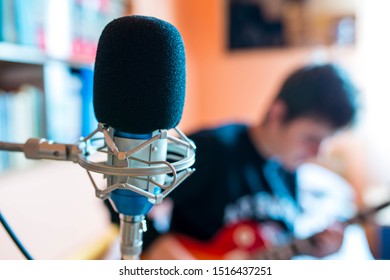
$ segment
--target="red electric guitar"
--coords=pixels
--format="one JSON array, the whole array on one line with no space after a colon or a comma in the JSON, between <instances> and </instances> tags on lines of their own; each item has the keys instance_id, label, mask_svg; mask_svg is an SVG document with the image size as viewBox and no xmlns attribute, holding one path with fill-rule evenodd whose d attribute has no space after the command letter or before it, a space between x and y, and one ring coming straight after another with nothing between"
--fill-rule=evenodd
<instances>
[{"instance_id":1,"label":"red electric guitar","mask_svg":"<svg viewBox=\"0 0 390 280\"><path fill-rule=\"evenodd\" d=\"M239 223L227 226L218 233L210 240L206 242L195 240L183 235L174 235L184 248L186 248L197 259L213 260L228 259L240 259L240 252L245 252L253 259L290 259L304 248L310 248L316 245L316 234L306 239L295 240L288 245L279 247L273 247L269 248L269 241L264 236L264 230L259 223L252 221L244 221ZM360 211L357 215L347 220L341 223L346 225L364 222L372 215L390 205L390 201L378 206L364 211Z\"/></svg>"}]
</instances>

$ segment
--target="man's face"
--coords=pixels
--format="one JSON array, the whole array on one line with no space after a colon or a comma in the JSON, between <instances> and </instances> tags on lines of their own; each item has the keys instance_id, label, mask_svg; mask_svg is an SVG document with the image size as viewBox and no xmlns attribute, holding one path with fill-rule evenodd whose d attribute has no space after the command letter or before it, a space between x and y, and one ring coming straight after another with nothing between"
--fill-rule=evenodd
<instances>
[{"instance_id":1,"label":"man's face","mask_svg":"<svg viewBox=\"0 0 390 280\"><path fill-rule=\"evenodd\" d=\"M318 153L321 141L330 136L334 133L334 129L327 123L310 117L300 117L287 122L281 122L277 127L276 133L277 133L275 148L276 156L281 160L284 167L290 170L294 170L305 161L316 156Z\"/></svg>"}]
</instances>

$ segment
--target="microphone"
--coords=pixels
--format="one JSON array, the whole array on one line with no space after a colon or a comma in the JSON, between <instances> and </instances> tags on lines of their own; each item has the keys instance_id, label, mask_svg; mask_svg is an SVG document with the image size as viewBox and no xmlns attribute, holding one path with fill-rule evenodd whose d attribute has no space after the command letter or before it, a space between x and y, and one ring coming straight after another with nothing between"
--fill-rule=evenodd
<instances>
[{"instance_id":1,"label":"microphone","mask_svg":"<svg viewBox=\"0 0 390 280\"><path fill-rule=\"evenodd\" d=\"M185 98L186 70L184 45L179 32L174 26L166 22L155 18L142 16L127 16L112 21L104 29L100 37L97 50L94 75L94 91L93 102L95 114L98 121L107 125L111 128L111 137L119 151L130 151L161 132L174 127L180 122ZM153 205L146 197L127 189L118 189L110 193L109 199L112 206L120 215L120 229L122 258L134 258L139 256L142 243L143 218L149 211ZM113 154L109 156L107 164L111 166L139 168L147 168L151 162L160 162L166 160L167 150L167 139L158 139L156 142L133 154L132 159L126 158L120 158ZM144 176L136 178L125 176L109 176L107 181L108 187L117 184L130 184L150 193L156 194L161 192L159 185L165 183L165 175L158 175L153 178L154 183L144 180L152 176Z\"/></svg>"},{"instance_id":2,"label":"microphone","mask_svg":"<svg viewBox=\"0 0 390 280\"><path fill-rule=\"evenodd\" d=\"M30 139L24 144L19 144L0 142L0 150L21 151L29 159L48 159L74 161L86 170L95 190L96 196L101 199L108 199L120 217L121 259L139 259L142 252L142 234L146 230L144 217L154 205L159 203L184 180L195 171L191 167L195 161L195 144L176 127L180 121L183 111L185 96L186 70L184 44L179 32L172 24L156 18L143 16L125 16L112 21L104 28L98 43L94 73L93 104L96 117L99 123L97 129L76 144L60 144L42 139ZM92 177L91 172L103 174L107 179L107 187L103 189L99 188ZM175 136L168 133L171 129L175 130ZM105 156L102 162L96 154ZM104 142L100 141L102 133Z\"/></svg>"}]
</instances>

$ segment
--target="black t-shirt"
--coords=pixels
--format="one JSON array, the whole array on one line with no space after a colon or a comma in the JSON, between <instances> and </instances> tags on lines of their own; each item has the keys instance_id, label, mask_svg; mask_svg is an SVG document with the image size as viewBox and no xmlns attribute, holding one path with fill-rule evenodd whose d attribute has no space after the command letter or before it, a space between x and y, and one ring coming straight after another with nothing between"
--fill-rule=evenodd
<instances>
[{"instance_id":1,"label":"black t-shirt","mask_svg":"<svg viewBox=\"0 0 390 280\"><path fill-rule=\"evenodd\" d=\"M271 170L268 163L272 161L267 160L260 155L249 138L247 126L239 124L230 124L222 127L201 131L189 136L195 143L197 147L196 153L195 172L189 177L174 191L170 195L174 202L170 231L180 233L199 240L209 240L224 226L244 220L255 220L264 224L269 223L278 224L278 233L284 237L279 240L285 240L286 235L291 237L293 229L293 222L298 210L296 203L296 178L295 173L290 173L282 169L278 169L278 184L270 183L271 178L267 170ZM144 248L146 249L159 233L155 229L152 222L148 221L148 231L144 233Z\"/></svg>"}]
</instances>

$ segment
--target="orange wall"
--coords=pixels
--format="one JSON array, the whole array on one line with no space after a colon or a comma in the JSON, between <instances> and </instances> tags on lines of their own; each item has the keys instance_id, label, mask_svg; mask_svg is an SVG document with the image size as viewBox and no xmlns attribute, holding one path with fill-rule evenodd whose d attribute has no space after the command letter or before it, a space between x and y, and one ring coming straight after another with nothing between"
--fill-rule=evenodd
<instances>
[{"instance_id":1,"label":"orange wall","mask_svg":"<svg viewBox=\"0 0 390 280\"><path fill-rule=\"evenodd\" d=\"M181 33L185 43L187 59L187 84L186 103L183 117L180 126L185 131L191 131L206 126L211 126L230 121L242 121L249 122L258 121L263 114L284 77L293 69L311 60L318 51L307 48L256 50L229 52L226 48L226 19L227 9L225 0L204 1L192 0L138 0L133 2L134 13L155 16L168 21L175 25ZM325 58L334 57L333 52L325 51Z\"/></svg>"}]
</instances>

